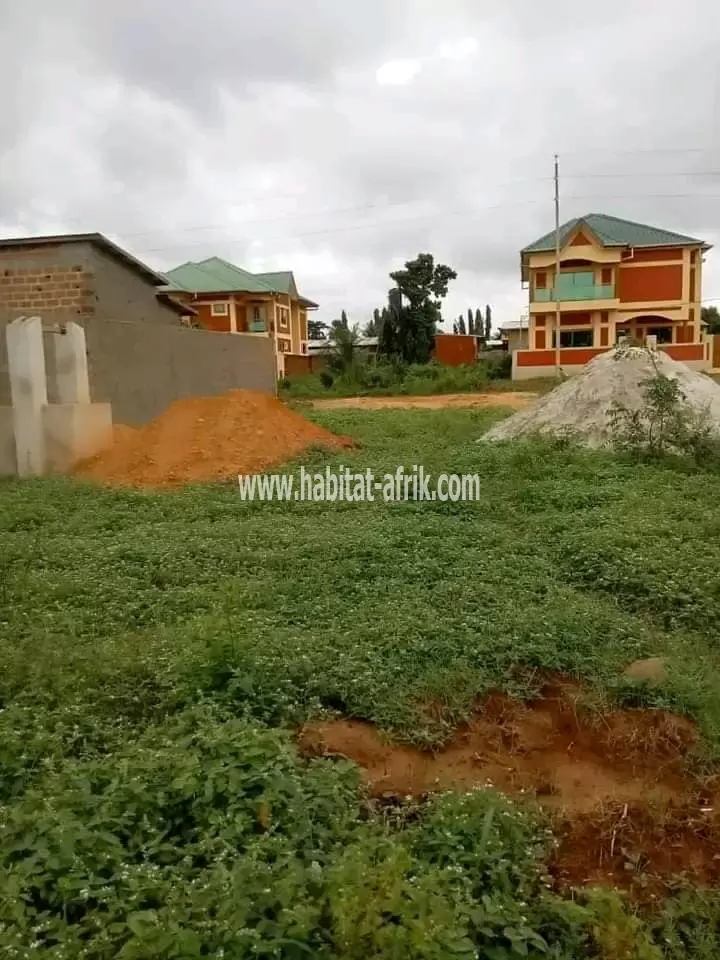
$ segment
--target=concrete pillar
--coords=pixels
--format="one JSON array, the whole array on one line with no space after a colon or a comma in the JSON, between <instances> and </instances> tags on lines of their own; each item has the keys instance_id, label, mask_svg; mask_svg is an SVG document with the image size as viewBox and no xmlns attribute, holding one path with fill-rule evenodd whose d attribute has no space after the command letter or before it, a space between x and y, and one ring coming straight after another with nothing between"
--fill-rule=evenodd
<instances>
[{"instance_id":1,"label":"concrete pillar","mask_svg":"<svg viewBox=\"0 0 720 960\"><path fill-rule=\"evenodd\" d=\"M90 403L90 395L85 333L83 327L71 320L66 324L64 332L53 332L52 340L55 357L55 367L57 402L63 404Z\"/></svg>"},{"instance_id":2,"label":"concrete pillar","mask_svg":"<svg viewBox=\"0 0 720 960\"><path fill-rule=\"evenodd\" d=\"M6 336L10 387L18 471L19 476L41 476L45 471L45 455L43 409L47 404L47 393L41 317L21 317L6 326Z\"/></svg>"}]
</instances>

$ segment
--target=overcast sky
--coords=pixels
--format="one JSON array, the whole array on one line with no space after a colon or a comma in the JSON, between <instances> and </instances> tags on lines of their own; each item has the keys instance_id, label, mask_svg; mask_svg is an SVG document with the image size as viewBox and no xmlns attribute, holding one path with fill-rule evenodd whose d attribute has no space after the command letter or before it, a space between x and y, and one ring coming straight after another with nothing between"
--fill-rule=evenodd
<instances>
[{"instance_id":1,"label":"overcast sky","mask_svg":"<svg viewBox=\"0 0 720 960\"><path fill-rule=\"evenodd\" d=\"M720 10L713 0L606 0L601 5L549 0L260 0L0 0L0 236L100 230L158 269L217 254L251 270L293 269L302 294L321 303L320 319L331 320L344 306L352 320L363 321L386 298L389 271L420 252L430 252L459 271L444 309L446 319L489 301L497 321L517 319L526 307L519 276L519 249L553 227L552 162L555 151L561 156L561 219L592 212L610 213L700 237L720 246ZM719 250L709 253L703 296L720 299Z\"/></svg>"}]
</instances>

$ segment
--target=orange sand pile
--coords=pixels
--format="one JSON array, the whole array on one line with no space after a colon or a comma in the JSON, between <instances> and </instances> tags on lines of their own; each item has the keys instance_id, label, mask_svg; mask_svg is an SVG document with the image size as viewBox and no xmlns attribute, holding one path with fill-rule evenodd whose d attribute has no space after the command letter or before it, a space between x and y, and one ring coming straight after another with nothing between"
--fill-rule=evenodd
<instances>
[{"instance_id":1,"label":"orange sand pile","mask_svg":"<svg viewBox=\"0 0 720 960\"><path fill-rule=\"evenodd\" d=\"M158 487L235 478L239 474L256 473L287 461L312 446L350 447L351 442L321 428L290 409L280 400L255 391L235 390L216 397L193 397L176 401L158 418L146 426L136 429L125 427L116 428L112 447L76 465L75 476L113 484Z\"/></svg>"}]
</instances>

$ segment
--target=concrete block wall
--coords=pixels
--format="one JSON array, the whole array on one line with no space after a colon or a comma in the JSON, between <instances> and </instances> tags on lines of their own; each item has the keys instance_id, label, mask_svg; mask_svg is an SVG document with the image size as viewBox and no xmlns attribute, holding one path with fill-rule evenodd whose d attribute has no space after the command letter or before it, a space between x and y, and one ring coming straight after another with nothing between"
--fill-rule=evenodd
<instances>
[{"instance_id":1,"label":"concrete block wall","mask_svg":"<svg viewBox=\"0 0 720 960\"><path fill-rule=\"evenodd\" d=\"M178 323L165 325L142 322L119 321L97 317L80 318L56 314L48 317L43 326L74 319L85 328L91 400L95 403L111 403L115 422L135 426L150 422L179 397L216 395L237 388L253 389L275 395L276 391L275 361L272 341L268 338L216 333L188 328ZM5 325L19 314L3 315L0 310L0 406L10 404L10 396L5 333ZM44 334L49 403L62 402L55 386L58 382L55 351L50 348L51 333Z\"/></svg>"},{"instance_id":2,"label":"concrete block wall","mask_svg":"<svg viewBox=\"0 0 720 960\"><path fill-rule=\"evenodd\" d=\"M86 244L29 248L20 255L16 249L0 250L0 309L18 314L41 313L45 316L71 313L75 316L92 316L95 309L93 286L94 276L90 261L90 246Z\"/></svg>"}]
</instances>

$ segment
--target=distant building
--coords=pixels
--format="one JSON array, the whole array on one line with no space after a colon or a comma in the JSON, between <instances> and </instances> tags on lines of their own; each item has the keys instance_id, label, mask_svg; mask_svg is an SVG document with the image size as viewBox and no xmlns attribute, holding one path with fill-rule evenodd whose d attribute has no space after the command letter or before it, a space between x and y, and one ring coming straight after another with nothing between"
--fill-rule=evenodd
<instances>
[{"instance_id":1,"label":"distant building","mask_svg":"<svg viewBox=\"0 0 720 960\"><path fill-rule=\"evenodd\" d=\"M219 332L267 337L274 341L279 376L284 375L286 354L303 355L307 354L308 334L307 312L317 308L317 304L301 296L298 291L293 274L289 271L270 273L253 274L218 257L212 257L201 261L185 263L167 272L167 289L177 299L191 305L197 315L197 322L205 328Z\"/></svg>"},{"instance_id":2,"label":"distant building","mask_svg":"<svg viewBox=\"0 0 720 960\"><path fill-rule=\"evenodd\" d=\"M529 346L529 318L521 318L520 320L503 322L499 327L500 336L505 349L511 352L518 350L527 350Z\"/></svg>"}]
</instances>

